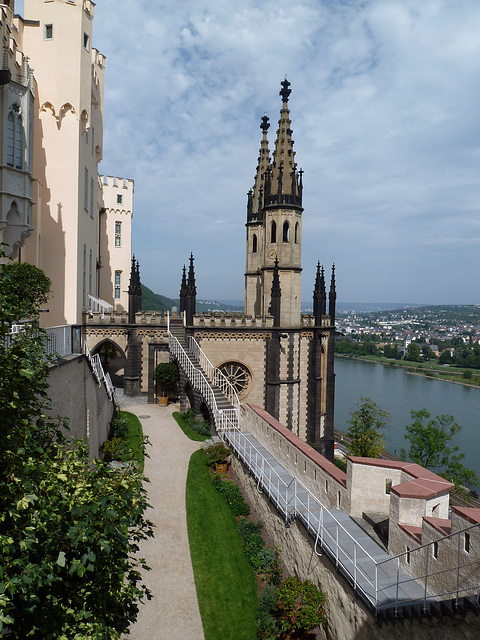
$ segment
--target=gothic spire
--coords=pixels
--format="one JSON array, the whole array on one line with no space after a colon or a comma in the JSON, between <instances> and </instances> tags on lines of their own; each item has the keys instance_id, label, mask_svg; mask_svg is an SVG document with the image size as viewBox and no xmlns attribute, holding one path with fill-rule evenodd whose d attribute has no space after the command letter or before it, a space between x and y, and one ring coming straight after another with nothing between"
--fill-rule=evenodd
<instances>
[{"instance_id":1,"label":"gothic spire","mask_svg":"<svg viewBox=\"0 0 480 640\"><path fill-rule=\"evenodd\" d=\"M196 312L196 288L194 268L194 260L193 253L191 253L189 266L188 279L186 284L185 295L185 307L184 311L186 316L186 321L187 325L193 325L193 317Z\"/></svg>"},{"instance_id":2,"label":"gothic spire","mask_svg":"<svg viewBox=\"0 0 480 640\"><path fill-rule=\"evenodd\" d=\"M277 136L273 156L272 194L280 196L285 194L296 196L298 191L298 182L295 159L295 153L293 149L294 142L292 138L293 132L291 128L290 112L288 108L288 100L291 93L290 84L286 78L282 83L282 88L279 94L282 98L282 108L280 112L280 118L278 122ZM282 176L290 176L291 180L284 180Z\"/></svg>"},{"instance_id":3,"label":"gothic spire","mask_svg":"<svg viewBox=\"0 0 480 640\"><path fill-rule=\"evenodd\" d=\"M128 307L129 323L135 323L135 314L141 311L141 303L142 293L139 266L139 262L135 260L135 256L133 256L131 263L131 271L128 292Z\"/></svg>"},{"instance_id":4,"label":"gothic spire","mask_svg":"<svg viewBox=\"0 0 480 640\"><path fill-rule=\"evenodd\" d=\"M329 315L333 324L335 322L336 300L337 297L335 285L335 264L332 264L332 270L331 281L329 295Z\"/></svg>"},{"instance_id":5,"label":"gothic spire","mask_svg":"<svg viewBox=\"0 0 480 640\"><path fill-rule=\"evenodd\" d=\"M187 290L186 267L187 266L183 265L183 269L182 276L180 292L180 313L184 312L185 310L185 299Z\"/></svg>"},{"instance_id":6,"label":"gothic spire","mask_svg":"<svg viewBox=\"0 0 480 640\"><path fill-rule=\"evenodd\" d=\"M252 195L253 199L251 212L249 208L247 204L247 218L256 217L263 207L263 193L265 193L265 186L266 175L270 168L270 154L267 133L270 126L269 119L265 113L261 120L260 128L263 132L259 154L254 186Z\"/></svg>"},{"instance_id":7,"label":"gothic spire","mask_svg":"<svg viewBox=\"0 0 480 640\"><path fill-rule=\"evenodd\" d=\"M278 263L278 258L276 258L274 266L272 283L270 312L274 319L274 326L276 327L280 326L280 316L281 294Z\"/></svg>"},{"instance_id":8,"label":"gothic spire","mask_svg":"<svg viewBox=\"0 0 480 640\"><path fill-rule=\"evenodd\" d=\"M313 294L313 314L315 318L315 325L321 325L321 319L324 314L325 316L326 308L326 297L324 273L323 265L321 268L319 261L317 267L314 291Z\"/></svg>"}]
</instances>

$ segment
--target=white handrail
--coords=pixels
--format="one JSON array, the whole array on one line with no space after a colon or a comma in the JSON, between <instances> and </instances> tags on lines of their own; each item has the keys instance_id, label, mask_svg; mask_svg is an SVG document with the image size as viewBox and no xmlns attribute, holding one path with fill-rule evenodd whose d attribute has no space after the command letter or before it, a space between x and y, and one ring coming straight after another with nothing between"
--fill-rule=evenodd
<instances>
[{"instance_id":1,"label":"white handrail","mask_svg":"<svg viewBox=\"0 0 480 640\"><path fill-rule=\"evenodd\" d=\"M208 378L213 385L219 387L223 394L233 406L236 410L240 408L240 402L236 390L224 374L212 364L197 342L193 337L189 337L189 347L194 356L199 360L202 370L206 373Z\"/></svg>"},{"instance_id":2,"label":"white handrail","mask_svg":"<svg viewBox=\"0 0 480 640\"><path fill-rule=\"evenodd\" d=\"M111 304L88 293L89 307L88 311L93 312L100 312L100 317L103 318L106 313L110 313L114 311L114 306Z\"/></svg>"},{"instance_id":3,"label":"white handrail","mask_svg":"<svg viewBox=\"0 0 480 640\"><path fill-rule=\"evenodd\" d=\"M108 395L111 400L115 402L115 389L113 385L109 374L104 371L99 354L92 355L87 345L85 340L83 340L82 349L83 347L83 352L88 359L98 383L100 387L104 383Z\"/></svg>"}]
</instances>

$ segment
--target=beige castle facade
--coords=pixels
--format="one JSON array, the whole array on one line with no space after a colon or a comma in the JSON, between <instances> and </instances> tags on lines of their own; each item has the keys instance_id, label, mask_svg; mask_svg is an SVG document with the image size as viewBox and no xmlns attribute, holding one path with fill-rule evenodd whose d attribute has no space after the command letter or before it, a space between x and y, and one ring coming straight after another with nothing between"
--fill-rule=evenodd
<instances>
[{"instance_id":1,"label":"beige castle facade","mask_svg":"<svg viewBox=\"0 0 480 640\"><path fill-rule=\"evenodd\" d=\"M43 269L52 281L52 295L42 321L45 326L81 324L83 311L91 309L104 292L107 302L120 309L126 308L126 293L131 254L131 223L133 204L133 181L114 178L99 179L98 167L103 151L103 112L105 57L91 45L95 4L89 0L24 0L24 17L14 15L14 1L1 5L3 43L9 42L8 57L13 79L2 87L2 127L3 149L0 238L9 245L8 253L15 259L27 261ZM114 251L116 220L122 225L120 251ZM106 262L109 254L114 258L113 266ZM122 203L117 204L117 194L120 190Z\"/></svg>"}]
</instances>

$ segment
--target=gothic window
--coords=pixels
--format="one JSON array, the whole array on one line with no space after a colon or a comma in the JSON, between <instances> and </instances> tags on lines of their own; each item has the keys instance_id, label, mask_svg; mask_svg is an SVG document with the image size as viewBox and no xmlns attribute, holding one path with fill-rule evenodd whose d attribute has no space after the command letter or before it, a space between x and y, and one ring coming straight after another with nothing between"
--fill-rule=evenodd
<instances>
[{"instance_id":1,"label":"gothic window","mask_svg":"<svg viewBox=\"0 0 480 640\"><path fill-rule=\"evenodd\" d=\"M276 222L274 221L272 221L271 226L271 240L270 238L271 243L276 243Z\"/></svg>"},{"instance_id":2,"label":"gothic window","mask_svg":"<svg viewBox=\"0 0 480 640\"><path fill-rule=\"evenodd\" d=\"M89 173L87 168L85 168L84 185L84 208L87 212L88 210L89 196Z\"/></svg>"},{"instance_id":3,"label":"gothic window","mask_svg":"<svg viewBox=\"0 0 480 640\"><path fill-rule=\"evenodd\" d=\"M13 104L9 112L7 120L7 165L19 169L23 169L23 146L24 142L23 119L20 113L20 106L17 104Z\"/></svg>"},{"instance_id":4,"label":"gothic window","mask_svg":"<svg viewBox=\"0 0 480 640\"><path fill-rule=\"evenodd\" d=\"M90 181L90 215L93 219L94 215L94 181L93 176Z\"/></svg>"},{"instance_id":5,"label":"gothic window","mask_svg":"<svg viewBox=\"0 0 480 640\"><path fill-rule=\"evenodd\" d=\"M294 239L295 244L298 244L298 236L299 226L298 221L295 226L295 230Z\"/></svg>"},{"instance_id":6,"label":"gothic window","mask_svg":"<svg viewBox=\"0 0 480 640\"><path fill-rule=\"evenodd\" d=\"M84 308L88 308L87 304L86 289L86 253L87 249L85 244L83 247L83 270L82 274L83 294L83 302Z\"/></svg>"},{"instance_id":7,"label":"gothic window","mask_svg":"<svg viewBox=\"0 0 480 640\"><path fill-rule=\"evenodd\" d=\"M252 252L255 253L257 252L257 238L256 234L253 235L252 244Z\"/></svg>"},{"instance_id":8,"label":"gothic window","mask_svg":"<svg viewBox=\"0 0 480 640\"><path fill-rule=\"evenodd\" d=\"M93 258L92 249L90 249L89 254L89 294L92 294L92 266Z\"/></svg>"},{"instance_id":9,"label":"gothic window","mask_svg":"<svg viewBox=\"0 0 480 640\"><path fill-rule=\"evenodd\" d=\"M286 221L285 220L283 227L283 241L284 243L288 243L289 241L289 223Z\"/></svg>"},{"instance_id":10,"label":"gothic window","mask_svg":"<svg viewBox=\"0 0 480 640\"><path fill-rule=\"evenodd\" d=\"M219 368L220 370L232 385L240 398L244 397L247 393L251 378L250 372L246 366L236 361L230 361L222 364Z\"/></svg>"},{"instance_id":11,"label":"gothic window","mask_svg":"<svg viewBox=\"0 0 480 640\"><path fill-rule=\"evenodd\" d=\"M121 271L115 271L114 296L116 300L120 299L121 283Z\"/></svg>"},{"instance_id":12,"label":"gothic window","mask_svg":"<svg viewBox=\"0 0 480 640\"><path fill-rule=\"evenodd\" d=\"M115 246L120 248L121 244L121 222L115 222Z\"/></svg>"}]
</instances>

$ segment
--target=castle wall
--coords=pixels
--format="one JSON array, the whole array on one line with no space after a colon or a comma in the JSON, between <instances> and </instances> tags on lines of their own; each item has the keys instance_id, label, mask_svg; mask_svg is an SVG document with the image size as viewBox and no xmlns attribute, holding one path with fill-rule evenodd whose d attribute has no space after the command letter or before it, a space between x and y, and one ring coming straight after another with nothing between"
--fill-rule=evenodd
<instances>
[{"instance_id":1,"label":"castle wall","mask_svg":"<svg viewBox=\"0 0 480 640\"><path fill-rule=\"evenodd\" d=\"M50 367L48 380L49 386L48 395L52 402L51 413L52 417L67 418L69 429L67 433L68 437L84 439L88 443L90 460L100 456L100 447L108 437L110 423L113 416L114 407L113 403L109 398L104 385L99 385L91 370L85 356L78 355L68 357L57 365Z\"/></svg>"}]
</instances>

